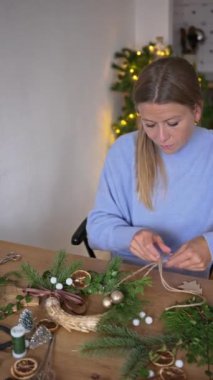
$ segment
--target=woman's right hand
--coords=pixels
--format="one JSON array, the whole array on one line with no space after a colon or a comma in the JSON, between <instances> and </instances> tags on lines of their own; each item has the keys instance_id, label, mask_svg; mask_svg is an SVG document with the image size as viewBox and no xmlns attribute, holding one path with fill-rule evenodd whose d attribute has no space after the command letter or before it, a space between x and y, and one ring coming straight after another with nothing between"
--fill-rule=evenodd
<instances>
[{"instance_id":1,"label":"woman's right hand","mask_svg":"<svg viewBox=\"0 0 213 380\"><path fill-rule=\"evenodd\" d=\"M142 259L147 261L151 261L155 262L159 260L160 257L159 250L168 255L171 251L171 249L165 244L160 236L154 232L150 230L142 229L135 234L131 242L130 247L130 251L135 255Z\"/></svg>"}]
</instances>

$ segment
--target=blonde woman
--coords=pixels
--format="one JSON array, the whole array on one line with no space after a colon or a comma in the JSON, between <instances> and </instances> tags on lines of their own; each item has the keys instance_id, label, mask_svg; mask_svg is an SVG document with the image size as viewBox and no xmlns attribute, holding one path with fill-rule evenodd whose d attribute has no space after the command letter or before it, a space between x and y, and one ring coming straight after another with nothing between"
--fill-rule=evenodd
<instances>
[{"instance_id":1,"label":"blonde woman","mask_svg":"<svg viewBox=\"0 0 213 380\"><path fill-rule=\"evenodd\" d=\"M147 66L141 73L135 87L133 96L139 116L139 127L137 132L129 133L117 139L108 153L102 173L93 210L88 214L87 229L89 245L95 249L111 251L113 255L120 255L125 261L141 264L158 261L163 254L166 267L172 270L198 276L208 277L213 257L213 132L197 126L202 114L203 100L196 73L192 65L182 58L170 57L160 59Z\"/></svg>"}]
</instances>

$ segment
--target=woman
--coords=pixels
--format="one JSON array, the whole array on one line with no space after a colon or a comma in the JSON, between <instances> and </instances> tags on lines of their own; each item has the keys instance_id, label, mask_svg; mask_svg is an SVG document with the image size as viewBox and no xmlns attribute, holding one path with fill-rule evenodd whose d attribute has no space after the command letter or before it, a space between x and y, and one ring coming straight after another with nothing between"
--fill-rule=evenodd
<instances>
[{"instance_id":1,"label":"woman","mask_svg":"<svg viewBox=\"0 0 213 380\"><path fill-rule=\"evenodd\" d=\"M166 268L185 273L208 278L213 256L213 191L212 187L213 177L213 132L196 126L202 115L202 96L196 73L191 65L185 59L173 57L159 59L147 66L140 75L134 90L134 100L139 116L139 130L120 137L112 146L107 156L101 177L97 194L95 206L88 216L87 230L90 245L95 249L110 250L112 254L121 256L124 260L135 263L155 262L163 255Z\"/></svg>"}]
</instances>

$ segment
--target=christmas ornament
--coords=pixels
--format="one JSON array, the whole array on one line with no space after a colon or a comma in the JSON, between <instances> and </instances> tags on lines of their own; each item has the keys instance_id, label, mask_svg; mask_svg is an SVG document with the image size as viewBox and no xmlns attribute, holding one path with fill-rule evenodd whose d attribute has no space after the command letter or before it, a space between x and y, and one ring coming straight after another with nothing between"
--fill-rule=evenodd
<instances>
[{"instance_id":1,"label":"christmas ornament","mask_svg":"<svg viewBox=\"0 0 213 380\"><path fill-rule=\"evenodd\" d=\"M148 377L149 378L151 378L155 376L155 372L153 370L149 370Z\"/></svg>"},{"instance_id":2,"label":"christmas ornament","mask_svg":"<svg viewBox=\"0 0 213 380\"><path fill-rule=\"evenodd\" d=\"M103 299L102 303L105 308L110 308L112 305L112 301L111 297L107 296L106 295Z\"/></svg>"},{"instance_id":3,"label":"christmas ornament","mask_svg":"<svg viewBox=\"0 0 213 380\"><path fill-rule=\"evenodd\" d=\"M27 309L24 309L21 313L19 319L19 323L25 328L25 332L30 332L32 329L34 324L32 311Z\"/></svg>"},{"instance_id":4,"label":"christmas ornament","mask_svg":"<svg viewBox=\"0 0 213 380\"><path fill-rule=\"evenodd\" d=\"M73 286L78 289L82 289L87 288L91 280L91 276L90 273L84 270L77 270L72 274Z\"/></svg>"},{"instance_id":5,"label":"christmas ornament","mask_svg":"<svg viewBox=\"0 0 213 380\"><path fill-rule=\"evenodd\" d=\"M142 310L139 314L140 318L143 319L146 315L147 314L143 311Z\"/></svg>"},{"instance_id":6,"label":"christmas ornament","mask_svg":"<svg viewBox=\"0 0 213 380\"><path fill-rule=\"evenodd\" d=\"M146 318L145 316L145 322L147 325L151 325L153 322L153 318L151 316L147 316Z\"/></svg>"},{"instance_id":7,"label":"christmas ornament","mask_svg":"<svg viewBox=\"0 0 213 380\"><path fill-rule=\"evenodd\" d=\"M200 285L197 281L193 280L194 281L184 281L183 284L179 285L178 288L188 291L193 291L194 293L200 295L198 294L202 295L202 289Z\"/></svg>"},{"instance_id":8,"label":"christmas ornament","mask_svg":"<svg viewBox=\"0 0 213 380\"><path fill-rule=\"evenodd\" d=\"M52 339L52 335L50 331L43 325L40 325L36 330L34 334L33 335L30 340L29 347L30 349L34 349L41 345L46 343L50 341Z\"/></svg>"},{"instance_id":9,"label":"christmas ornament","mask_svg":"<svg viewBox=\"0 0 213 380\"><path fill-rule=\"evenodd\" d=\"M136 318L135 319L134 318L132 322L133 326L135 326L136 327L140 325L140 320Z\"/></svg>"},{"instance_id":10,"label":"christmas ornament","mask_svg":"<svg viewBox=\"0 0 213 380\"><path fill-rule=\"evenodd\" d=\"M112 292L110 296L111 299L113 304L117 304L121 302L123 300L124 296L122 292L118 290L116 290Z\"/></svg>"},{"instance_id":11,"label":"christmas ornament","mask_svg":"<svg viewBox=\"0 0 213 380\"><path fill-rule=\"evenodd\" d=\"M66 281L66 285L70 286L74 283L73 282L72 278L67 278Z\"/></svg>"},{"instance_id":12,"label":"christmas ornament","mask_svg":"<svg viewBox=\"0 0 213 380\"><path fill-rule=\"evenodd\" d=\"M57 283L56 286L57 291L58 290L62 290L63 288L63 284L61 283Z\"/></svg>"},{"instance_id":13,"label":"christmas ornament","mask_svg":"<svg viewBox=\"0 0 213 380\"><path fill-rule=\"evenodd\" d=\"M53 276L53 277L50 278L51 285L52 284L56 284L57 282L57 278Z\"/></svg>"},{"instance_id":14,"label":"christmas ornament","mask_svg":"<svg viewBox=\"0 0 213 380\"><path fill-rule=\"evenodd\" d=\"M184 364L183 360L179 359L178 358L175 362L175 366L179 368L181 368L185 365Z\"/></svg>"}]
</instances>

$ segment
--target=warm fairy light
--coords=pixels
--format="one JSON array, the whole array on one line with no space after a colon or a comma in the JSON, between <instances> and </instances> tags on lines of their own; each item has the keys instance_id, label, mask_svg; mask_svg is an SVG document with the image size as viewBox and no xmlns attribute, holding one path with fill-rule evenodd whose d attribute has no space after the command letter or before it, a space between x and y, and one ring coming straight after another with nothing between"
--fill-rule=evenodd
<instances>
[{"instance_id":1,"label":"warm fairy light","mask_svg":"<svg viewBox=\"0 0 213 380\"><path fill-rule=\"evenodd\" d=\"M135 115L132 113L131 113L127 116L131 119L134 119Z\"/></svg>"},{"instance_id":2,"label":"warm fairy light","mask_svg":"<svg viewBox=\"0 0 213 380\"><path fill-rule=\"evenodd\" d=\"M123 118L120 122L121 125L123 126L127 125L127 123Z\"/></svg>"},{"instance_id":3,"label":"warm fairy light","mask_svg":"<svg viewBox=\"0 0 213 380\"><path fill-rule=\"evenodd\" d=\"M155 47L153 45L149 45L149 50L150 52L154 52Z\"/></svg>"},{"instance_id":4,"label":"warm fairy light","mask_svg":"<svg viewBox=\"0 0 213 380\"><path fill-rule=\"evenodd\" d=\"M136 81L138 80L138 76L137 75L133 75L132 78L135 82Z\"/></svg>"},{"instance_id":5,"label":"warm fairy light","mask_svg":"<svg viewBox=\"0 0 213 380\"><path fill-rule=\"evenodd\" d=\"M158 56L165 56L166 55L164 51L162 50L157 50L156 53Z\"/></svg>"},{"instance_id":6,"label":"warm fairy light","mask_svg":"<svg viewBox=\"0 0 213 380\"><path fill-rule=\"evenodd\" d=\"M168 57L170 55L170 51L167 47L167 49L165 49L165 53Z\"/></svg>"},{"instance_id":7,"label":"warm fairy light","mask_svg":"<svg viewBox=\"0 0 213 380\"><path fill-rule=\"evenodd\" d=\"M198 77L198 81L201 83L202 82L202 78L200 77Z\"/></svg>"},{"instance_id":8,"label":"warm fairy light","mask_svg":"<svg viewBox=\"0 0 213 380\"><path fill-rule=\"evenodd\" d=\"M139 56L142 54L141 51L138 50L136 54Z\"/></svg>"},{"instance_id":9,"label":"warm fairy light","mask_svg":"<svg viewBox=\"0 0 213 380\"><path fill-rule=\"evenodd\" d=\"M120 129L118 127L115 131L116 134L119 134L120 133Z\"/></svg>"},{"instance_id":10,"label":"warm fairy light","mask_svg":"<svg viewBox=\"0 0 213 380\"><path fill-rule=\"evenodd\" d=\"M130 68L129 72L132 73L134 73L134 69L132 68Z\"/></svg>"}]
</instances>

